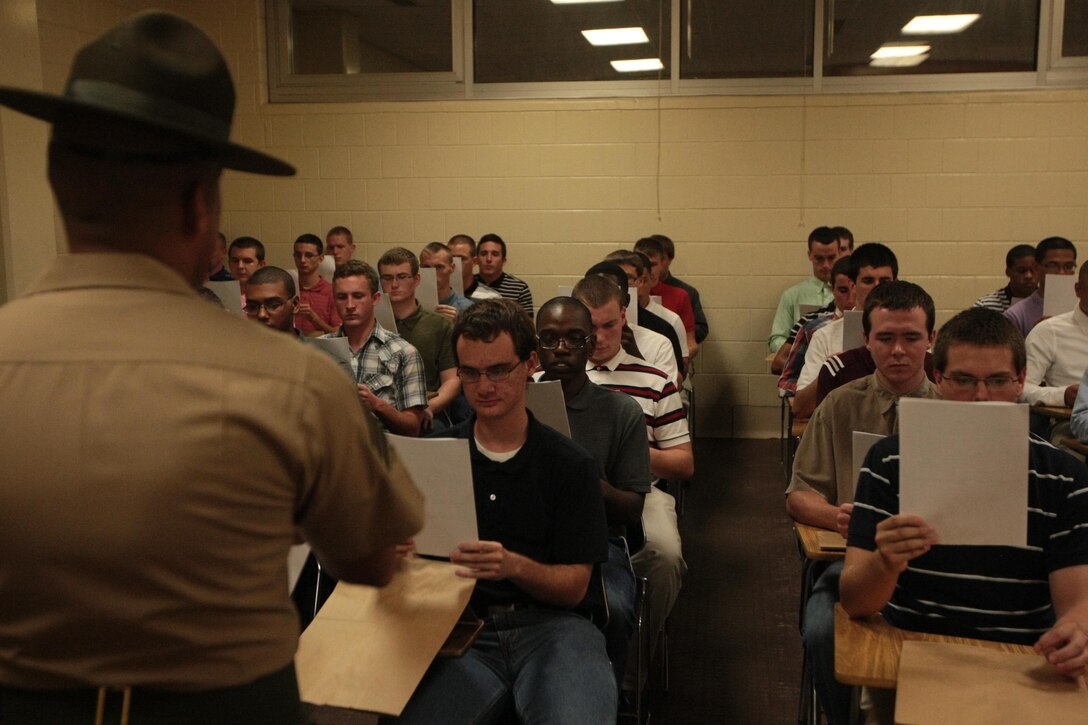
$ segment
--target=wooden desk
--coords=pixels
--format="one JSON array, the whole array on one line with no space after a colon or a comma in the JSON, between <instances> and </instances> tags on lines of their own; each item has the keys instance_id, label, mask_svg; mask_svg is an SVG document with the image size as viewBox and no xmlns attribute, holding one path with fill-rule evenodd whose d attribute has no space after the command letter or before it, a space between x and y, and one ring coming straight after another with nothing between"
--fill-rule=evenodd
<instances>
[{"instance_id":1,"label":"wooden desk","mask_svg":"<svg viewBox=\"0 0 1088 725\"><path fill-rule=\"evenodd\" d=\"M1032 648L1021 645L908 631L896 628L884 621L880 614L861 619L851 619L838 602L835 606L835 675L839 681L848 684L884 688L896 688L899 663L903 640L913 640L957 643L969 646L977 646L1023 654L1032 654Z\"/></svg>"},{"instance_id":2,"label":"wooden desk","mask_svg":"<svg viewBox=\"0 0 1088 725\"><path fill-rule=\"evenodd\" d=\"M1063 437L1058 441L1061 446L1081 455L1088 457L1088 444L1085 443L1075 438L1069 437Z\"/></svg>"},{"instance_id":3,"label":"wooden desk","mask_svg":"<svg viewBox=\"0 0 1088 725\"><path fill-rule=\"evenodd\" d=\"M1071 418L1072 408L1066 407L1057 407L1038 405L1034 405L1029 408L1031 412L1059 420L1063 420L1067 421Z\"/></svg>"},{"instance_id":4,"label":"wooden desk","mask_svg":"<svg viewBox=\"0 0 1088 725\"><path fill-rule=\"evenodd\" d=\"M833 561L843 559L845 555L845 550L827 549L821 548L819 539L821 535L831 535L845 548L845 540L836 532L827 530L801 523L795 522L794 527L806 558L815 561Z\"/></svg>"},{"instance_id":5,"label":"wooden desk","mask_svg":"<svg viewBox=\"0 0 1088 725\"><path fill-rule=\"evenodd\" d=\"M807 418L795 418L791 425L790 435L794 438L800 438L806 429L809 419Z\"/></svg>"}]
</instances>

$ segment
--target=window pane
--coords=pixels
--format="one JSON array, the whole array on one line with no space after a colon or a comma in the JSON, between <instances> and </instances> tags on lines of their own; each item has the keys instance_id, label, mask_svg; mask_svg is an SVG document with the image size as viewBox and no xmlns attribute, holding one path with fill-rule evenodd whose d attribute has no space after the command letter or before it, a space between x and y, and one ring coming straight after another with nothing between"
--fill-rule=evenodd
<instances>
[{"instance_id":1,"label":"window pane","mask_svg":"<svg viewBox=\"0 0 1088 725\"><path fill-rule=\"evenodd\" d=\"M474 0L474 78L477 83L643 80L669 76L670 0L632 0L575 4L555 4L547 0ZM609 28L641 28L648 40L635 44L594 46L582 35L582 31ZM612 60L660 59L663 67L639 72L620 72L611 65Z\"/></svg>"},{"instance_id":2,"label":"window pane","mask_svg":"<svg viewBox=\"0 0 1088 725\"><path fill-rule=\"evenodd\" d=\"M294 74L339 74L429 72L452 72L451 0L291 0L291 67Z\"/></svg>"},{"instance_id":3,"label":"window pane","mask_svg":"<svg viewBox=\"0 0 1088 725\"><path fill-rule=\"evenodd\" d=\"M946 0L939 2L920 0L825 0L825 20L831 30L825 50L825 76L884 75L1034 71L1036 62L1039 3L1022 0ZM961 31L941 34L906 34L901 29L916 16L976 14L979 18ZM889 57L877 60L870 56L884 45Z\"/></svg>"},{"instance_id":4,"label":"window pane","mask_svg":"<svg viewBox=\"0 0 1088 725\"><path fill-rule=\"evenodd\" d=\"M1088 56L1088 0L1065 0L1064 13L1064 25L1062 31L1062 57L1081 57Z\"/></svg>"},{"instance_id":5,"label":"window pane","mask_svg":"<svg viewBox=\"0 0 1088 725\"><path fill-rule=\"evenodd\" d=\"M681 78L724 78L811 77L812 70L813 3L796 0L681 0Z\"/></svg>"}]
</instances>

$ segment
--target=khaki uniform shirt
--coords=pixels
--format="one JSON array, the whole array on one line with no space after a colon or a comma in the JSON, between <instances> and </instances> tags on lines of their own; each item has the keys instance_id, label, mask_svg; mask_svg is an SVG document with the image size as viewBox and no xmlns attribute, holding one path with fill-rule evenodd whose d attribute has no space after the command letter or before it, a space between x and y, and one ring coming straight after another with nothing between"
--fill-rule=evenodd
<instances>
[{"instance_id":1,"label":"khaki uniform shirt","mask_svg":"<svg viewBox=\"0 0 1088 725\"><path fill-rule=\"evenodd\" d=\"M117 254L62 255L23 297L0 308L0 431L0 683L25 688L138 685L183 691L243 684L287 666L297 649L298 621L287 592L286 556L297 527L328 566L348 565L409 537L421 527L421 498L397 459L383 450L349 380L327 356L282 333L229 314L199 298L173 270L145 256Z\"/></svg>"},{"instance_id":2,"label":"khaki uniform shirt","mask_svg":"<svg viewBox=\"0 0 1088 725\"><path fill-rule=\"evenodd\" d=\"M880 384L874 373L837 388L817 407L808 424L795 456L792 478L786 493L797 491L813 491L821 495L831 504L836 505L853 501L856 478L853 465L853 431L890 435L898 431L898 396ZM924 377L921 386L901 397L938 398L937 388Z\"/></svg>"}]
</instances>

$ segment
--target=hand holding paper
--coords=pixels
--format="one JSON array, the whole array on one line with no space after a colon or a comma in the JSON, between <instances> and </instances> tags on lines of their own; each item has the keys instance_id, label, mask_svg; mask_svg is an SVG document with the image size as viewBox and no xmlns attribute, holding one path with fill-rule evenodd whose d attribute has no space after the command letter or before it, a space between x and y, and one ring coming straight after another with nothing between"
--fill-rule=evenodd
<instances>
[{"instance_id":1,"label":"hand holding paper","mask_svg":"<svg viewBox=\"0 0 1088 725\"><path fill-rule=\"evenodd\" d=\"M937 541L935 530L924 521L919 515L899 514L879 522L876 529L876 542L878 551L885 566L888 570L900 573L906 569L909 561L926 553Z\"/></svg>"}]
</instances>

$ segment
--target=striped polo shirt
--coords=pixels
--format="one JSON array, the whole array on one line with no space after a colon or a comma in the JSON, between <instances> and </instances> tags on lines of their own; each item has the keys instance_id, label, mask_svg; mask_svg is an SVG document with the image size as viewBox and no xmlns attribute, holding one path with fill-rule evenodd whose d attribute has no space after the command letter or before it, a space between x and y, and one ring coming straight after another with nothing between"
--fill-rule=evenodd
<instances>
[{"instance_id":1,"label":"striped polo shirt","mask_svg":"<svg viewBox=\"0 0 1088 725\"><path fill-rule=\"evenodd\" d=\"M637 401L642 408L646 423L648 440L651 447L664 449L690 442L690 438L685 414L677 388L667 374L641 360L630 355L621 349L613 358L601 365L587 364L587 375L592 382L615 391L626 393Z\"/></svg>"},{"instance_id":2,"label":"striped polo shirt","mask_svg":"<svg viewBox=\"0 0 1088 725\"><path fill-rule=\"evenodd\" d=\"M1048 577L1051 572L1067 567L1088 564L1088 471L1083 464L1034 435L1030 438L1027 483L1028 542L1026 546L933 546L929 552L910 561L882 614L891 624L904 629L1030 645L1055 623ZM899 512L899 436L890 436L872 447L860 471L847 545L875 552L875 530L879 522Z\"/></svg>"},{"instance_id":3,"label":"striped polo shirt","mask_svg":"<svg viewBox=\"0 0 1088 725\"><path fill-rule=\"evenodd\" d=\"M976 300L973 305L975 307L981 307L995 310L1002 313L1021 298L1014 298L1011 291L1011 284L1005 287L983 296Z\"/></svg>"},{"instance_id":4,"label":"striped polo shirt","mask_svg":"<svg viewBox=\"0 0 1088 725\"><path fill-rule=\"evenodd\" d=\"M477 282L482 286L486 286L498 292L502 297L513 300L519 304L532 319L534 315L533 300L528 285L523 280L504 272L497 279L489 283L484 281L480 276L476 275Z\"/></svg>"}]
</instances>

